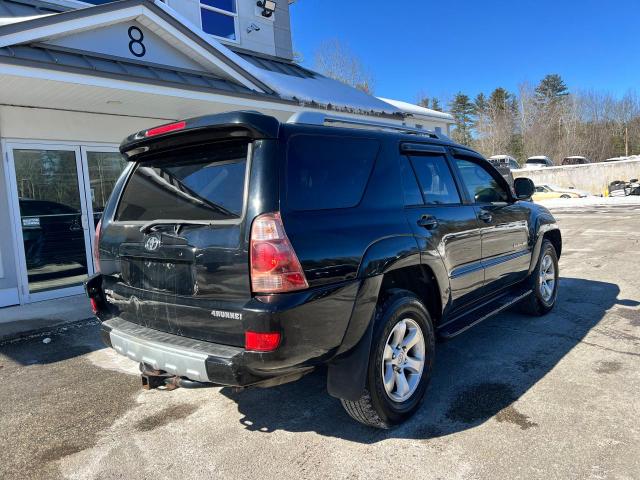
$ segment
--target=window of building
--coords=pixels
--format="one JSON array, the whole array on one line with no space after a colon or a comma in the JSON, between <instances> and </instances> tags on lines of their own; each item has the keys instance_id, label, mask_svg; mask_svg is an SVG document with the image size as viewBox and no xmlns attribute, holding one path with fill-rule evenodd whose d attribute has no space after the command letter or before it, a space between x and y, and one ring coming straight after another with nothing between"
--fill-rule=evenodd
<instances>
[{"instance_id":1,"label":"window of building","mask_svg":"<svg viewBox=\"0 0 640 480\"><path fill-rule=\"evenodd\" d=\"M200 0L202 28L204 32L226 40L237 41L237 7L236 0Z\"/></svg>"}]
</instances>

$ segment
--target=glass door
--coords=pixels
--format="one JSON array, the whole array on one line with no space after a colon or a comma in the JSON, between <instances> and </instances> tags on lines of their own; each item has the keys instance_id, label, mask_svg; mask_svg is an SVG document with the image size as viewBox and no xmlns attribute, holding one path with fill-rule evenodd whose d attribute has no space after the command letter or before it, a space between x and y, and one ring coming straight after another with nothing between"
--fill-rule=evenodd
<instances>
[{"instance_id":1,"label":"glass door","mask_svg":"<svg viewBox=\"0 0 640 480\"><path fill-rule=\"evenodd\" d=\"M87 205L89 209L89 217L93 220L90 224L90 237L92 244L95 237L95 228L98 222L101 218L108 199L117 181L127 164L127 162L116 147L92 146L82 146L81 151L83 166L85 186L85 190L87 197Z\"/></svg>"},{"instance_id":2,"label":"glass door","mask_svg":"<svg viewBox=\"0 0 640 480\"><path fill-rule=\"evenodd\" d=\"M19 264L22 275L22 295L24 301L34 301L63 296L82 292L82 283L93 270L91 259L90 236L91 231L86 200L86 195L79 147L58 145L8 144L10 166L9 171L15 194L12 200L14 215L16 238L19 248Z\"/></svg>"}]
</instances>

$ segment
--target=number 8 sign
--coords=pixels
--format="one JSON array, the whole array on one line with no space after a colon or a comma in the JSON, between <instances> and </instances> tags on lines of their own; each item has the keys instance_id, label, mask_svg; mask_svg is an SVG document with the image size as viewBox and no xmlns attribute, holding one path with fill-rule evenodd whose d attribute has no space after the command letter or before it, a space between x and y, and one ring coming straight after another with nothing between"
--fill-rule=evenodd
<instances>
[{"instance_id":1,"label":"number 8 sign","mask_svg":"<svg viewBox=\"0 0 640 480\"><path fill-rule=\"evenodd\" d=\"M146 46L142 43L144 39L144 35L140 28L135 26L131 26L128 30L128 35L130 39L129 46L129 50L134 56L139 57L143 57L146 53Z\"/></svg>"}]
</instances>

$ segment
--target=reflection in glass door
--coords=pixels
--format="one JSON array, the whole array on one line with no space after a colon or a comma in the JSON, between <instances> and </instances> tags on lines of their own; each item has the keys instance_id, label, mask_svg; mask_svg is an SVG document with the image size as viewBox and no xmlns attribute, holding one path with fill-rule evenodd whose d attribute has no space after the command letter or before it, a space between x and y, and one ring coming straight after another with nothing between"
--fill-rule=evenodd
<instances>
[{"instance_id":1,"label":"reflection in glass door","mask_svg":"<svg viewBox=\"0 0 640 480\"><path fill-rule=\"evenodd\" d=\"M117 149L111 148L87 147L82 147L83 156L86 160L88 176L88 184L87 188L88 200L91 204L93 219L93 229L101 218L108 199L119 177L127 164L127 162Z\"/></svg>"},{"instance_id":2,"label":"reflection in glass door","mask_svg":"<svg viewBox=\"0 0 640 480\"><path fill-rule=\"evenodd\" d=\"M80 286L90 270L89 239L89 230L84 199L84 188L79 179L81 175L79 149L72 148L60 149L53 147L44 149L16 146L11 151L13 160L19 217L20 236L24 247L23 267L26 271L29 295L74 286Z\"/></svg>"}]
</instances>

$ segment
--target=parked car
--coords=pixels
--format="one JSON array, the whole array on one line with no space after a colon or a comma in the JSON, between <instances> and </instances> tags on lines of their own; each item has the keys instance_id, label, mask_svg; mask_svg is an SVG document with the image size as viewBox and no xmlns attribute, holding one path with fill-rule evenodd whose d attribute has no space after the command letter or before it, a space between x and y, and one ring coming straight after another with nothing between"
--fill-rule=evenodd
<instances>
[{"instance_id":1,"label":"parked car","mask_svg":"<svg viewBox=\"0 0 640 480\"><path fill-rule=\"evenodd\" d=\"M135 133L121 144L121 153L132 162L114 189L96 233L96 264L100 272L85 284L107 345L141 364L143 385L267 387L294 381L319 366L328 366L327 389L356 421L383 429L404 421L418 409L432 373L437 337L450 338L517 303L531 315L544 315L554 307L558 290L558 261L562 248L561 232L550 211L529 201L534 189L531 179L516 178L513 192L504 179L481 155L444 137L410 128L305 112L284 123L256 112L235 112L196 118Z\"/></svg>"},{"instance_id":2,"label":"parked car","mask_svg":"<svg viewBox=\"0 0 640 480\"><path fill-rule=\"evenodd\" d=\"M489 157L488 161L495 167L505 166L511 169L519 169L521 168L518 162L512 157L508 155L494 155Z\"/></svg>"},{"instance_id":3,"label":"parked car","mask_svg":"<svg viewBox=\"0 0 640 480\"><path fill-rule=\"evenodd\" d=\"M553 161L549 157L545 156L533 156L528 158L524 166L525 169L536 169L548 167L553 167L554 165Z\"/></svg>"},{"instance_id":4,"label":"parked car","mask_svg":"<svg viewBox=\"0 0 640 480\"><path fill-rule=\"evenodd\" d=\"M631 156L627 156L615 157L609 158L604 160L604 162L614 162L632 160L636 160L640 159L640 155L633 155Z\"/></svg>"},{"instance_id":5,"label":"parked car","mask_svg":"<svg viewBox=\"0 0 640 480\"><path fill-rule=\"evenodd\" d=\"M81 212L70 206L56 202L20 197L19 202L27 268L37 268L50 264L72 264L76 263L83 267L87 264L84 233L81 221Z\"/></svg>"},{"instance_id":6,"label":"parked car","mask_svg":"<svg viewBox=\"0 0 640 480\"><path fill-rule=\"evenodd\" d=\"M503 177L506 180L510 187L513 187L514 183L514 179L509 161L505 158L494 158L497 157L506 157L511 158L511 157L499 155L499 156L490 157L488 160L494 167ZM512 159L514 162L516 161Z\"/></svg>"},{"instance_id":7,"label":"parked car","mask_svg":"<svg viewBox=\"0 0 640 480\"><path fill-rule=\"evenodd\" d=\"M559 187L552 184L540 184L535 186L535 192L532 198L535 201L546 199L561 198L580 198L588 196L588 192L572 189Z\"/></svg>"},{"instance_id":8,"label":"parked car","mask_svg":"<svg viewBox=\"0 0 640 480\"><path fill-rule=\"evenodd\" d=\"M637 178L633 178L628 182L617 180L610 183L608 187L609 197L635 196L640 196L640 184Z\"/></svg>"},{"instance_id":9,"label":"parked car","mask_svg":"<svg viewBox=\"0 0 640 480\"><path fill-rule=\"evenodd\" d=\"M592 163L585 157L581 156L568 156L570 157L565 157L562 161L562 165L577 165L588 164Z\"/></svg>"}]
</instances>

